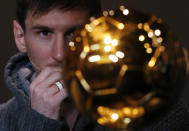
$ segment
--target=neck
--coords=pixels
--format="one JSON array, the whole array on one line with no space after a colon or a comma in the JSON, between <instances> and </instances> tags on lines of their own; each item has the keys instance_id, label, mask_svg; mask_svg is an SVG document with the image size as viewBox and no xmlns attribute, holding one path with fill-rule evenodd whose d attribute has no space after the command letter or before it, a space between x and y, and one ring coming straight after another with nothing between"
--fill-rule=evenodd
<instances>
[{"instance_id":1,"label":"neck","mask_svg":"<svg viewBox=\"0 0 189 131\"><path fill-rule=\"evenodd\" d=\"M62 104L61 113L62 117L64 117L64 118L68 124L68 125L70 129L71 130L72 130L75 124L77 117L79 113L77 109L75 107L73 103L68 99L67 99L65 100L64 100Z\"/></svg>"}]
</instances>

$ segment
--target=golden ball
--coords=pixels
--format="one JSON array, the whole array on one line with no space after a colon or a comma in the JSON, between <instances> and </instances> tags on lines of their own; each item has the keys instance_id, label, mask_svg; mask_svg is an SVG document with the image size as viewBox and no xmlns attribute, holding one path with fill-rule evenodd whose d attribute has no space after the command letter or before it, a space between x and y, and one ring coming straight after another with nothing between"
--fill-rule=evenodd
<instances>
[{"instance_id":1,"label":"golden ball","mask_svg":"<svg viewBox=\"0 0 189 131\"><path fill-rule=\"evenodd\" d=\"M184 85L186 73L186 61L184 55L183 49L176 38L172 30L158 17L137 11L132 9L120 8L119 10L113 11L107 11L100 17L92 20L81 29L77 33L73 40L69 42L67 49L64 54L63 69L63 75L69 90L70 95L80 111L86 114L95 120L100 124L113 128L122 129L138 128L156 120L172 106L178 100Z\"/></svg>"}]
</instances>

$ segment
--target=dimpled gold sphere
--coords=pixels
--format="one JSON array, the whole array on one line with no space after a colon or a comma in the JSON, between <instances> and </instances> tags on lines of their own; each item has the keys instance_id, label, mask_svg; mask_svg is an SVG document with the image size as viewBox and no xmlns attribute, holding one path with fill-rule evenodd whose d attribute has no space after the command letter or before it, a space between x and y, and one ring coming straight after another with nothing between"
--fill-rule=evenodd
<instances>
[{"instance_id":1,"label":"dimpled gold sphere","mask_svg":"<svg viewBox=\"0 0 189 131\"><path fill-rule=\"evenodd\" d=\"M127 9L122 5L119 10L104 11L102 16L96 19L92 17L90 23L85 25L81 30L79 30L73 40L69 42L67 50L65 51L63 65L63 75L69 90L70 95L78 108L82 112L94 119L100 124L117 129L136 129L156 120L170 108L178 100L184 85L186 73L186 63L183 50L173 33L162 21L161 19L154 16L139 12L131 9Z\"/></svg>"}]
</instances>

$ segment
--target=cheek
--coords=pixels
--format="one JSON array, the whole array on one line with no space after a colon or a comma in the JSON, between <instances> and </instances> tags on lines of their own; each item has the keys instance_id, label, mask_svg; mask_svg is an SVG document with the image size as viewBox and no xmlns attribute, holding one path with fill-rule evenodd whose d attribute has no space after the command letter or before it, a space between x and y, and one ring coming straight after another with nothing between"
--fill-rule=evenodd
<instances>
[{"instance_id":1,"label":"cheek","mask_svg":"<svg viewBox=\"0 0 189 131\"><path fill-rule=\"evenodd\" d=\"M33 66L36 70L42 70L40 69L44 68L45 65L48 64L48 60L50 57L51 51L49 47L44 44L42 44L34 39L35 40L29 41L29 38L27 42L26 40L26 44L27 54Z\"/></svg>"}]
</instances>

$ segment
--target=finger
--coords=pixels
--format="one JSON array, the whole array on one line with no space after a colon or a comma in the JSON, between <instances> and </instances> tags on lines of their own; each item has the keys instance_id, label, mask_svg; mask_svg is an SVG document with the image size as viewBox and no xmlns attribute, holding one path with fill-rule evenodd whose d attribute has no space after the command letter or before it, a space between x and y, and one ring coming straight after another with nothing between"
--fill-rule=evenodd
<instances>
[{"instance_id":1,"label":"finger","mask_svg":"<svg viewBox=\"0 0 189 131\"><path fill-rule=\"evenodd\" d=\"M30 90L31 94L36 93L34 94L38 93L36 94L41 93L43 93L46 89L47 88L56 83L56 82L61 80L62 78L62 73L60 72L56 72L58 71L54 72L47 76L46 79L45 79L39 83L38 84L34 83L33 85L33 82L30 86Z\"/></svg>"},{"instance_id":2,"label":"finger","mask_svg":"<svg viewBox=\"0 0 189 131\"><path fill-rule=\"evenodd\" d=\"M58 105L62 103L62 101L68 97L68 93L66 88L64 88L60 91L56 85L54 85L48 88L47 89L42 95L42 99L43 97L44 101L48 101L48 103L52 103L49 105Z\"/></svg>"},{"instance_id":3,"label":"finger","mask_svg":"<svg viewBox=\"0 0 189 131\"><path fill-rule=\"evenodd\" d=\"M62 69L59 67L46 67L45 69L41 71L33 81L31 84L32 87L36 87L37 85L43 81L53 73L56 72L62 72Z\"/></svg>"},{"instance_id":4,"label":"finger","mask_svg":"<svg viewBox=\"0 0 189 131\"><path fill-rule=\"evenodd\" d=\"M53 95L53 99L55 99L57 101L62 101L68 97L68 92L67 88L62 88L64 89L60 90Z\"/></svg>"},{"instance_id":5,"label":"finger","mask_svg":"<svg viewBox=\"0 0 189 131\"><path fill-rule=\"evenodd\" d=\"M39 85L41 88L41 90L45 90L44 89L49 87L56 83L58 81L62 80L62 73L58 72L54 72L54 73L47 77L44 81L39 84Z\"/></svg>"},{"instance_id":6,"label":"finger","mask_svg":"<svg viewBox=\"0 0 189 131\"><path fill-rule=\"evenodd\" d=\"M55 83L55 84L50 87L50 88L54 88L57 89L53 91L52 94L57 95L57 93L59 93L65 97L67 97L68 96L67 89L63 83L64 83L63 80L59 80L59 81ZM57 83L58 83L58 84L57 85ZM60 86L61 86L61 87L60 88Z\"/></svg>"},{"instance_id":7,"label":"finger","mask_svg":"<svg viewBox=\"0 0 189 131\"><path fill-rule=\"evenodd\" d=\"M60 91L56 85L52 85L51 87L46 88L46 90L45 91L48 96L51 97L55 94L59 92Z\"/></svg>"},{"instance_id":8,"label":"finger","mask_svg":"<svg viewBox=\"0 0 189 131\"><path fill-rule=\"evenodd\" d=\"M54 96L58 94L62 97L65 98L68 96L67 89L64 87L60 90L57 86L56 84L52 85L51 87L47 88L46 92L47 92L49 96L53 96L52 95Z\"/></svg>"}]
</instances>

